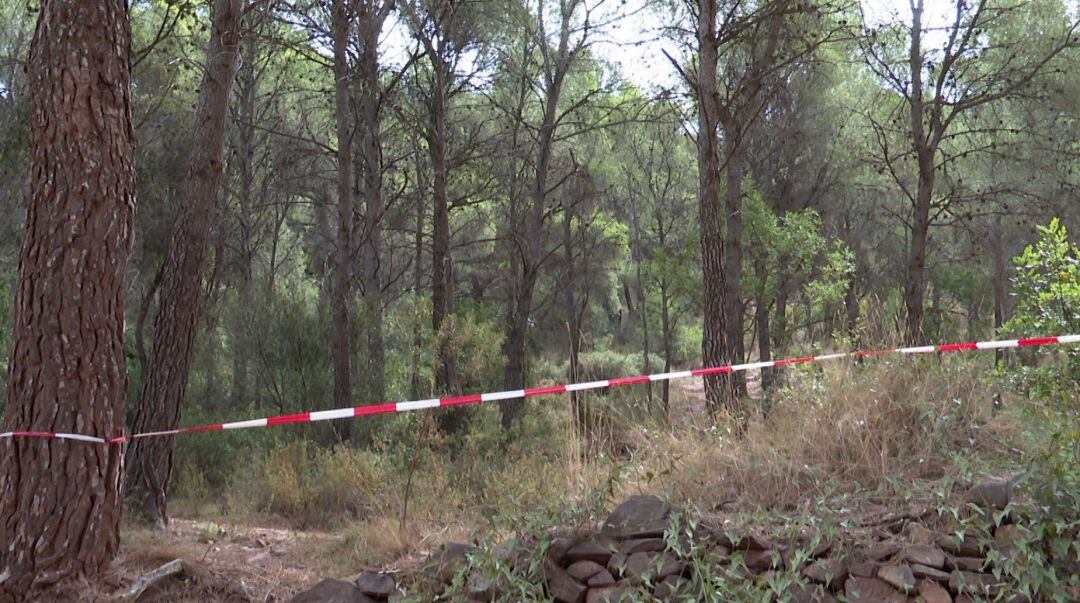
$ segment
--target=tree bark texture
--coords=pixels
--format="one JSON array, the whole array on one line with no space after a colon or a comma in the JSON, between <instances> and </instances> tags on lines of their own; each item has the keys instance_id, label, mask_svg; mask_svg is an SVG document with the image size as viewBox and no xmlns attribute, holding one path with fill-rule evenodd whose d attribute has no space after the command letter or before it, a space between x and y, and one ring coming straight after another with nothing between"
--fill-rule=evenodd
<instances>
[{"instance_id":1,"label":"tree bark texture","mask_svg":"<svg viewBox=\"0 0 1080 603\"><path fill-rule=\"evenodd\" d=\"M51 0L42 2L27 64L30 99L30 191L16 288L4 429L119 436L123 428L126 381L124 350L124 277L132 236L135 191L130 96L130 27L126 4L120 0L92 2ZM61 585L105 570L119 543L121 448L77 441L5 438L0 445L0 522L2 530L0 557L0 601L76 598L81 593L64 590Z\"/></svg>"},{"instance_id":2,"label":"tree bark texture","mask_svg":"<svg viewBox=\"0 0 1080 603\"><path fill-rule=\"evenodd\" d=\"M428 149L433 175L432 301L433 305L432 324L437 343L436 390L440 393L456 393L460 388L457 377L453 338L453 317L454 281L449 218L448 182L448 165L446 144L447 130L446 120L447 108L446 89L448 85L448 68L438 52L431 54L435 75L435 83L429 107Z\"/></svg>"},{"instance_id":3,"label":"tree bark texture","mask_svg":"<svg viewBox=\"0 0 1080 603\"><path fill-rule=\"evenodd\" d=\"M207 246L223 169L222 160L228 114L229 95L236 72L240 41L239 25L243 7L243 0L216 0L213 8L211 32L183 198L174 224L160 290L158 311L155 317L150 355L132 424L133 433L176 429L179 424L197 328ZM134 439L127 450L126 496L133 512L149 523L162 528L167 523L166 495L172 467L173 437Z\"/></svg>"},{"instance_id":4,"label":"tree bark texture","mask_svg":"<svg viewBox=\"0 0 1080 603\"><path fill-rule=\"evenodd\" d=\"M335 108L338 170L337 179L338 223L335 260L335 272L331 308L333 326L334 402L337 407L352 406L353 402L350 343L351 337L349 310L351 272L352 264L352 223L353 217L351 140L348 42L350 13L345 0L335 0L332 7L335 90Z\"/></svg>"},{"instance_id":5,"label":"tree bark texture","mask_svg":"<svg viewBox=\"0 0 1080 603\"><path fill-rule=\"evenodd\" d=\"M724 304L724 220L720 198L718 134L720 108L717 87L718 45L716 27L717 0L699 0L697 34L699 48L696 87L698 106L698 130L697 147L699 218L701 225L701 248L703 279L703 307L704 317L702 342L704 366L718 366L726 363L726 314ZM729 398L720 375L705 376L705 391L710 412L714 412Z\"/></svg>"}]
</instances>

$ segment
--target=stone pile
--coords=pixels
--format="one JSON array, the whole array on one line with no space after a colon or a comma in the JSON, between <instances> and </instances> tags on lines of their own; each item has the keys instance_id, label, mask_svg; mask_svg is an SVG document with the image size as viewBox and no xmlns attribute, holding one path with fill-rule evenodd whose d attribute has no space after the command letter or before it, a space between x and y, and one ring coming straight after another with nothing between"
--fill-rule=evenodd
<instances>
[{"instance_id":1,"label":"stone pile","mask_svg":"<svg viewBox=\"0 0 1080 603\"><path fill-rule=\"evenodd\" d=\"M779 599L800 602L828 602L843 599L852 603L922 601L929 603L960 603L992 598L1008 587L994 577L988 550L996 550L995 558L1008 558L1012 544L1025 535L1025 528L1016 524L998 526L985 546L971 536L961 538L935 532L914 521L892 523L894 531L878 528L874 540L854 547L807 538L797 542L773 542L761 534L720 526L700 526L683 544L694 544L694 559L683 559L669 548L669 509L658 497L635 495L617 507L598 531L570 538L556 538L546 549L540 579L546 595L561 603L596 603L621 600L698 601L707 598L695 585L695 568L707 567L748 583L766 583L784 573L802 578L790 585ZM486 581L467 569L472 545L448 543L433 554L415 584L437 592L455 588L452 598L479 601L498 600L506 596L499 584ZM392 576L366 572L349 583L332 584L336 598L304 598L311 590L296 596L294 603L382 601L394 601L402 597ZM967 500L989 511L1006 509L1011 492L1006 482L987 482L972 489ZM504 554L513 565L536 563L534 551ZM326 580L315 587L330 593Z\"/></svg>"}]
</instances>

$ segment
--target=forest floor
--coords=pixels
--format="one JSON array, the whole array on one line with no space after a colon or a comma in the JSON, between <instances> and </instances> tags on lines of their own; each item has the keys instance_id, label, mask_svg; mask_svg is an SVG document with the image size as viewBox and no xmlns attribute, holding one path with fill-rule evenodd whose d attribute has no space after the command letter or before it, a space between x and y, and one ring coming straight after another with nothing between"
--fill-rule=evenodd
<instances>
[{"instance_id":1,"label":"forest floor","mask_svg":"<svg viewBox=\"0 0 1080 603\"><path fill-rule=\"evenodd\" d=\"M830 524L852 543L882 536L882 526L906 525L908 518L943 517L962 508L965 489L988 475L1010 476L1024 447L1044 445L1028 438L1029 424L1020 411L1029 401L1018 395L1000 410L995 386L987 386L983 369L958 364L900 364L806 372L774 401L775 412L753 420L740 438L717 436L715 428L702 426L708 419L701 380L686 380L672 399L674 412L667 430L637 425L619 437L632 442L629 455L605 462L624 467L621 481L599 507L567 485L557 485L520 509L512 521L535 520L540 530L588 529L613 506L632 494L654 494L704 516L740 517L773 534L795 526ZM452 492L436 477L451 475L450 488L466 490L465 482L475 481L491 487L519 475L526 486L564 478L598 489L607 469L566 464L553 437L548 455L514 472L499 472L486 465L434 465L430 474L416 476L431 483L410 509L409 527L402 531L393 510L316 530L288 518L258 513L223 513L211 504L173 504L174 517L164 533L126 525L119 558L92 598L99 600L121 593L147 572L177 558L184 561L185 573L143 596L140 601L281 601L327 577L349 579L367 570L414 576L441 544L506 540L512 530L494 527L479 504L471 509L461 503L476 495ZM538 509L561 495L577 506L595 505L581 523L561 524ZM757 379L748 380L752 398L761 396Z\"/></svg>"}]
</instances>

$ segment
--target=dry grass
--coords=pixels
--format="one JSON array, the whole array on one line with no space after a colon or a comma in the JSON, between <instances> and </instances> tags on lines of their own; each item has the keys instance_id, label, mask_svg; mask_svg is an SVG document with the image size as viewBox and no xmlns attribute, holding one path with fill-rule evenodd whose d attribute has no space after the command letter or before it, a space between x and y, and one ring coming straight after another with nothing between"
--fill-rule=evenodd
<instances>
[{"instance_id":1,"label":"dry grass","mask_svg":"<svg viewBox=\"0 0 1080 603\"><path fill-rule=\"evenodd\" d=\"M697 502L709 506L735 501L761 506L787 508L827 493L877 489L879 496L917 481L938 479L950 471L955 453L971 455L990 448L1001 451L1015 423L994 411L994 392L989 389L982 364L934 358L870 363L860 366L836 364L823 368L804 369L791 376L791 386L779 394L769 416L755 415L743 436L734 437L726 430L701 426L662 431L645 438L637 457L643 471L655 475L665 471L672 498Z\"/></svg>"},{"instance_id":2,"label":"dry grass","mask_svg":"<svg viewBox=\"0 0 1080 603\"><path fill-rule=\"evenodd\" d=\"M899 503L908 488L953 473L956 455L977 457L990 450L1008 453L1004 444L1019 426L1010 412L996 412L984 364L970 358L877 359L858 366L840 363L789 370L788 387L777 394L769 416L754 415L745 433L738 437L708 421L698 383L674 387L670 422L633 421L617 414L619 400L609 400L598 434L583 436L572 426L568 400L547 399L529 415L533 424L510 446L498 437L497 412L488 408L454 455L428 424L422 446L409 451L317 450L299 444L278 449L244 475L254 476L230 490L226 513L215 520L245 525L314 526L331 530L324 538L294 533L295 544L284 557L308 569L317 565L320 575L352 576L363 568L410 568L442 542L505 536L511 529L495 516L529 516L551 522L595 521L596 517L567 514L566 508L582 508L610 487L615 501L637 492L659 493L707 511L737 508L805 508L823 496L856 492L870 493L877 504ZM205 514L198 504L185 504L182 508ZM407 498L408 515L401 517Z\"/></svg>"}]
</instances>

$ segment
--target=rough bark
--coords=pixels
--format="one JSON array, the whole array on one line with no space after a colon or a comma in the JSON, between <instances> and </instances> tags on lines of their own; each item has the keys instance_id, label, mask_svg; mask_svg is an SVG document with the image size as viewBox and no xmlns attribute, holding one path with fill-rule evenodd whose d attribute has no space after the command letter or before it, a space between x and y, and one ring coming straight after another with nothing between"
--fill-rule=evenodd
<instances>
[{"instance_id":1,"label":"rough bark","mask_svg":"<svg viewBox=\"0 0 1080 603\"><path fill-rule=\"evenodd\" d=\"M243 7L243 0L216 0L213 9L212 28L199 100L192 148L182 202L175 220L159 294L159 307L154 322L150 355L132 425L134 433L175 429L179 423L197 328L206 252L221 177L229 94L235 76L240 43L239 24ZM134 440L127 450L126 496L138 517L160 528L167 524L166 493L172 468L173 443L171 436Z\"/></svg>"},{"instance_id":2,"label":"rough bark","mask_svg":"<svg viewBox=\"0 0 1080 603\"><path fill-rule=\"evenodd\" d=\"M433 176L432 295L432 326L437 342L436 388L440 393L458 392L459 388L453 344L454 281L449 220L447 138L447 90L448 68L438 52L433 47L429 54L433 65L435 81L429 105L428 147Z\"/></svg>"},{"instance_id":3,"label":"rough bark","mask_svg":"<svg viewBox=\"0 0 1080 603\"><path fill-rule=\"evenodd\" d=\"M259 81L255 67L256 55L255 36L248 36L243 40L241 50L241 65L236 82L238 119L236 125L235 161L238 179L238 202L239 206L236 244L239 276L236 284L239 304L234 313L231 327L233 366L230 400L235 408L250 402L250 388L249 365L251 354L251 310L254 306L253 283L253 257L254 219L252 213L254 203L256 98L259 92Z\"/></svg>"},{"instance_id":4,"label":"rough bark","mask_svg":"<svg viewBox=\"0 0 1080 603\"><path fill-rule=\"evenodd\" d=\"M382 218L384 214L381 128L380 128L382 93L379 78L378 43L392 1L381 4L373 2L360 4L361 11L358 22L360 49L357 65L359 87L358 98L359 117L360 191L364 204L364 238L360 241L362 262L362 296L366 326L367 346L360 377L364 399L375 403L385 398L385 367L383 274L380 269L382 242Z\"/></svg>"},{"instance_id":5,"label":"rough bark","mask_svg":"<svg viewBox=\"0 0 1080 603\"><path fill-rule=\"evenodd\" d=\"M334 401L337 407L351 406L353 402L350 343L351 337L349 310L351 272L353 203L352 190L351 126L349 115L349 86L350 70L348 54L348 46L350 14L345 0L335 0L332 7L335 90L335 110L338 172L337 177L338 221L335 260L335 270L331 308L333 327Z\"/></svg>"},{"instance_id":6,"label":"rough bark","mask_svg":"<svg viewBox=\"0 0 1080 603\"><path fill-rule=\"evenodd\" d=\"M703 364L708 367L726 364L726 315L724 305L724 217L721 211L718 136L720 106L718 98L717 79L718 45L716 27L717 0L699 0L697 31L698 53L696 84L698 130L697 145L699 218L702 227L700 240L703 276ZM714 412L732 398L719 375L705 376L705 390L710 411Z\"/></svg>"},{"instance_id":7,"label":"rough bark","mask_svg":"<svg viewBox=\"0 0 1080 603\"><path fill-rule=\"evenodd\" d=\"M579 381L580 371L581 328L578 319L578 303L576 297L577 278L574 254L573 219L572 203L564 195L562 208L563 260L564 277L561 285L563 308L567 323L569 351L568 362L568 383L575 383ZM587 412L584 404L585 399L576 392L570 392L572 419L576 425L579 434L585 434Z\"/></svg>"},{"instance_id":8,"label":"rough bark","mask_svg":"<svg viewBox=\"0 0 1080 603\"><path fill-rule=\"evenodd\" d=\"M12 344L6 389L5 430L76 432L106 437L119 435L123 427L126 379L123 339L124 319L124 277L132 236L134 202L133 134L130 101L130 24L125 2L117 0L94 2L51 0L42 2L26 68L30 94L30 191L15 294ZM121 448L67 440L18 438L0 441L0 526L0 600L27 600L77 598L81 593L59 586L105 570L119 543Z\"/></svg>"}]
</instances>

